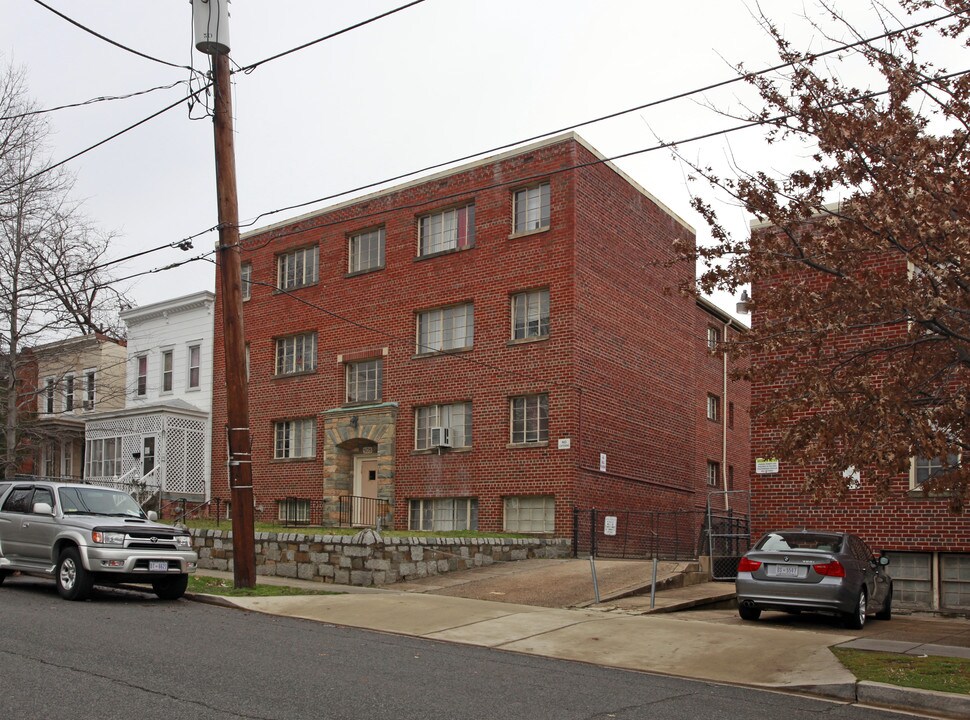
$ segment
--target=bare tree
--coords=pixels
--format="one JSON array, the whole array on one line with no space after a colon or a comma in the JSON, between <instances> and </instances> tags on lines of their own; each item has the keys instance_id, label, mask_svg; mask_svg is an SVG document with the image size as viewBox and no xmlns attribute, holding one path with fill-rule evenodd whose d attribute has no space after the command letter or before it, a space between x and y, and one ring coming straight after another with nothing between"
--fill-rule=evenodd
<instances>
[{"instance_id":1,"label":"bare tree","mask_svg":"<svg viewBox=\"0 0 970 720\"><path fill-rule=\"evenodd\" d=\"M882 493L890 492L893 481L908 473L912 457L931 459L924 490L948 493L953 511L961 510L970 496L970 231L970 67L943 68L924 57L927 38L966 47L970 7L968 0L899 0L908 22L890 15L884 3L872 4L887 29L947 15L936 23L860 45L846 54L864 62L875 84L856 88L838 76L838 62L795 50L775 24L761 17L784 62L792 64L784 77L747 76L764 105L746 117L767 127L769 144L795 140L807 149L802 167L784 174L770 167L725 176L693 163L696 177L703 177L762 222L750 238L733 236L709 199L697 198L693 204L711 226L714 243L695 254L705 264L697 285L705 293L717 288L733 291L753 282L753 331L730 350L752 356L753 409L775 456L805 468L806 489L820 496L840 496L849 482L847 468L862 468ZM840 32L860 36L831 4L824 7Z\"/></svg>"},{"instance_id":2,"label":"bare tree","mask_svg":"<svg viewBox=\"0 0 970 720\"><path fill-rule=\"evenodd\" d=\"M52 168L45 146L50 127L42 115L36 114L27 92L24 71L11 66L0 70L0 393L3 435L0 439L4 476L12 475L31 443L43 439L29 420L29 409L35 406L35 388L25 388L31 361L23 352L29 347L72 334L99 332L116 335L117 312L121 297L112 287L111 279L102 266L111 237L97 231L71 199L74 176L60 168Z\"/></svg>"}]
</instances>

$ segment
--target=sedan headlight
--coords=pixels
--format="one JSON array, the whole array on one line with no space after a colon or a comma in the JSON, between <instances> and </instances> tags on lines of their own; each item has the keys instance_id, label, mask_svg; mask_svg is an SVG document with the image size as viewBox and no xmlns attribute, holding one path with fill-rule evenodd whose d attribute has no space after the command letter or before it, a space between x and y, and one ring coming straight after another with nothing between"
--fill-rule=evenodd
<instances>
[{"instance_id":1,"label":"sedan headlight","mask_svg":"<svg viewBox=\"0 0 970 720\"><path fill-rule=\"evenodd\" d=\"M192 547L191 536L187 535L183 535L181 536L175 536L175 542L177 547L182 548L190 549Z\"/></svg>"},{"instance_id":2,"label":"sedan headlight","mask_svg":"<svg viewBox=\"0 0 970 720\"><path fill-rule=\"evenodd\" d=\"M102 544L124 546L125 534L117 532L108 532L96 530L92 532L92 538L95 543Z\"/></svg>"}]
</instances>

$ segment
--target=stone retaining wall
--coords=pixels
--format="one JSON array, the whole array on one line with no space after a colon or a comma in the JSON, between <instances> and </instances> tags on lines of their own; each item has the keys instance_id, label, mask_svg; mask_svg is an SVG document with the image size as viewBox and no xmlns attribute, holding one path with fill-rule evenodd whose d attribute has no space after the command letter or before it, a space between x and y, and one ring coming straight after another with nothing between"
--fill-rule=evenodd
<instances>
[{"instance_id":1,"label":"stone retaining wall","mask_svg":"<svg viewBox=\"0 0 970 720\"><path fill-rule=\"evenodd\" d=\"M328 583L368 586L378 586L487 565L497 562L541 558L563 558L571 556L572 548L569 539L502 538L384 537L369 529L354 535L306 535L298 533L255 533L256 575L271 575ZM228 530L191 530L194 548L199 554L199 568L232 571L232 533Z\"/></svg>"}]
</instances>

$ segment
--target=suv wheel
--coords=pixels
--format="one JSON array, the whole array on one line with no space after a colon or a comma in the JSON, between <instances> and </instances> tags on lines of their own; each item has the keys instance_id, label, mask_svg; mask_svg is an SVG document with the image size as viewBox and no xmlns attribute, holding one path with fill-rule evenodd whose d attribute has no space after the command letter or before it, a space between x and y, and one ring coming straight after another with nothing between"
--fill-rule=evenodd
<instances>
[{"instance_id":1,"label":"suv wheel","mask_svg":"<svg viewBox=\"0 0 970 720\"><path fill-rule=\"evenodd\" d=\"M61 553L56 566L55 575L57 590L62 598L73 601L86 599L90 594L93 584L93 576L82 565L78 551L74 548L67 548Z\"/></svg>"},{"instance_id":2,"label":"suv wheel","mask_svg":"<svg viewBox=\"0 0 970 720\"><path fill-rule=\"evenodd\" d=\"M181 598L187 589L188 581L188 574L182 574L180 575L154 580L152 583L153 590L158 598L164 600L175 600Z\"/></svg>"},{"instance_id":3,"label":"suv wheel","mask_svg":"<svg viewBox=\"0 0 970 720\"><path fill-rule=\"evenodd\" d=\"M0 584L2 584L5 579L7 575L7 571L0 571Z\"/></svg>"}]
</instances>

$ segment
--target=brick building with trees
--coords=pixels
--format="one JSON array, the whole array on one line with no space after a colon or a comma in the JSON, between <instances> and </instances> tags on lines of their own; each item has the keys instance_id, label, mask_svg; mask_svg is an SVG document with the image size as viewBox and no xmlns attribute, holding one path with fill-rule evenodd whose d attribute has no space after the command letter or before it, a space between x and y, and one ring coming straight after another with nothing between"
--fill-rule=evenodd
<instances>
[{"instance_id":1,"label":"brick building with trees","mask_svg":"<svg viewBox=\"0 0 970 720\"><path fill-rule=\"evenodd\" d=\"M694 244L693 229L572 132L248 233L241 239L256 518L292 517L317 522L317 506L331 519L341 497L380 498L392 509L384 520L399 529L510 531L570 534L573 506L665 510L701 509L711 490L747 482L749 455L747 383L729 380L719 345L726 332L732 339L745 329L709 302L676 292L693 279L694 262L679 261L673 243ZM212 495L227 499L223 324L215 322ZM373 520L358 502L358 523ZM222 298L217 291L215 316L222 317Z\"/></svg>"}]
</instances>

